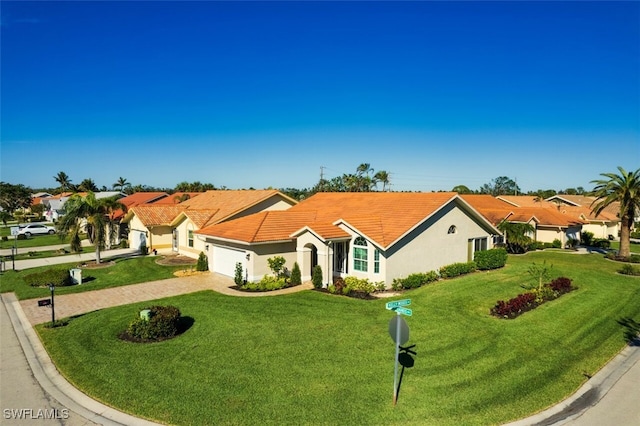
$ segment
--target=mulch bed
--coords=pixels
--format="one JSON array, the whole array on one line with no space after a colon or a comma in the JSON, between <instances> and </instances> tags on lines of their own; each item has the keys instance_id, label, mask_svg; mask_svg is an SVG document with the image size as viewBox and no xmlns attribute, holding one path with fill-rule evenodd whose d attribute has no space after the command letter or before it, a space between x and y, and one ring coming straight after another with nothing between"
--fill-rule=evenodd
<instances>
[{"instance_id":1,"label":"mulch bed","mask_svg":"<svg viewBox=\"0 0 640 426\"><path fill-rule=\"evenodd\" d=\"M100 263L97 263L94 261L90 262L85 262L78 265L79 268L94 269L104 268L112 266L116 264L114 261L104 261Z\"/></svg>"},{"instance_id":2,"label":"mulch bed","mask_svg":"<svg viewBox=\"0 0 640 426\"><path fill-rule=\"evenodd\" d=\"M186 256L176 255L174 256L164 256L156 260L157 264L168 266L195 265L197 264L197 260Z\"/></svg>"}]
</instances>

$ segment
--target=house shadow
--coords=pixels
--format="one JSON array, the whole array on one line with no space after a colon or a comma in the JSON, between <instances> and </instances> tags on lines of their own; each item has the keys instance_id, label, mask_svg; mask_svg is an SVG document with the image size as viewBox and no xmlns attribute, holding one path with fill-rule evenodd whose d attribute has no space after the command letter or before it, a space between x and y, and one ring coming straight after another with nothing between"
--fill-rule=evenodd
<instances>
[{"instance_id":1,"label":"house shadow","mask_svg":"<svg viewBox=\"0 0 640 426\"><path fill-rule=\"evenodd\" d=\"M195 322L195 318L188 316L182 316L178 319L177 328L177 335L181 335L187 331L192 327Z\"/></svg>"}]
</instances>

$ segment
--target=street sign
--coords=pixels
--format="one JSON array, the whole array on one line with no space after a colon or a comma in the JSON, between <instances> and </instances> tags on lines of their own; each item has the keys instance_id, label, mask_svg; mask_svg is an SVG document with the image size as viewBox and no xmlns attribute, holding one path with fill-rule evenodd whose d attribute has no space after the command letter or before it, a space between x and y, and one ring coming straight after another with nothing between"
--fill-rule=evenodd
<instances>
[{"instance_id":1,"label":"street sign","mask_svg":"<svg viewBox=\"0 0 640 426\"><path fill-rule=\"evenodd\" d=\"M46 306L50 306L51 304L51 299L40 299L42 300L38 300L38 306L41 307Z\"/></svg>"},{"instance_id":2,"label":"street sign","mask_svg":"<svg viewBox=\"0 0 640 426\"><path fill-rule=\"evenodd\" d=\"M386 303L386 309L389 310L394 310L394 308L396 308L410 305L411 304L411 300L409 299L406 299L402 300L394 301Z\"/></svg>"},{"instance_id":3,"label":"street sign","mask_svg":"<svg viewBox=\"0 0 640 426\"><path fill-rule=\"evenodd\" d=\"M19 227L15 226L16 227L11 227L10 230L12 236L17 236L19 232Z\"/></svg>"},{"instance_id":4,"label":"street sign","mask_svg":"<svg viewBox=\"0 0 640 426\"><path fill-rule=\"evenodd\" d=\"M407 316L412 316L412 310L410 309L405 308L401 307L399 307L392 309L396 312Z\"/></svg>"},{"instance_id":5,"label":"street sign","mask_svg":"<svg viewBox=\"0 0 640 426\"><path fill-rule=\"evenodd\" d=\"M396 315L390 320L389 325L389 333L392 339L397 346L402 345L406 343L409 339L409 329L408 325L404 319L400 315Z\"/></svg>"}]
</instances>

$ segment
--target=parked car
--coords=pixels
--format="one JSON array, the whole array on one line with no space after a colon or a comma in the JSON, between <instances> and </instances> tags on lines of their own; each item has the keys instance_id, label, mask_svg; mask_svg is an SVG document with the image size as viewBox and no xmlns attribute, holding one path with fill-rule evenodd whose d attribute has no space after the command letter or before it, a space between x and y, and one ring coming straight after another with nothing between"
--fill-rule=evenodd
<instances>
[{"instance_id":1,"label":"parked car","mask_svg":"<svg viewBox=\"0 0 640 426\"><path fill-rule=\"evenodd\" d=\"M25 225L20 225L18 231L18 235L24 235L27 237L34 235L54 234L56 231L54 227L49 226L41 224L29 224Z\"/></svg>"}]
</instances>

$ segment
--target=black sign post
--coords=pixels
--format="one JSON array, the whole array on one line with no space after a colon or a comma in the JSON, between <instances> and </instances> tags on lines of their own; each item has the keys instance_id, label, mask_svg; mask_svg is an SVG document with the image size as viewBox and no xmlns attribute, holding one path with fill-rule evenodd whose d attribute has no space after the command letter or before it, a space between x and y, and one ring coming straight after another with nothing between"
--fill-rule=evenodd
<instances>
[{"instance_id":1,"label":"black sign post","mask_svg":"<svg viewBox=\"0 0 640 426\"><path fill-rule=\"evenodd\" d=\"M51 302L52 322L52 327L56 326L55 325L55 318L54 299L54 295L55 285L53 284L49 284L49 288L51 292Z\"/></svg>"}]
</instances>

